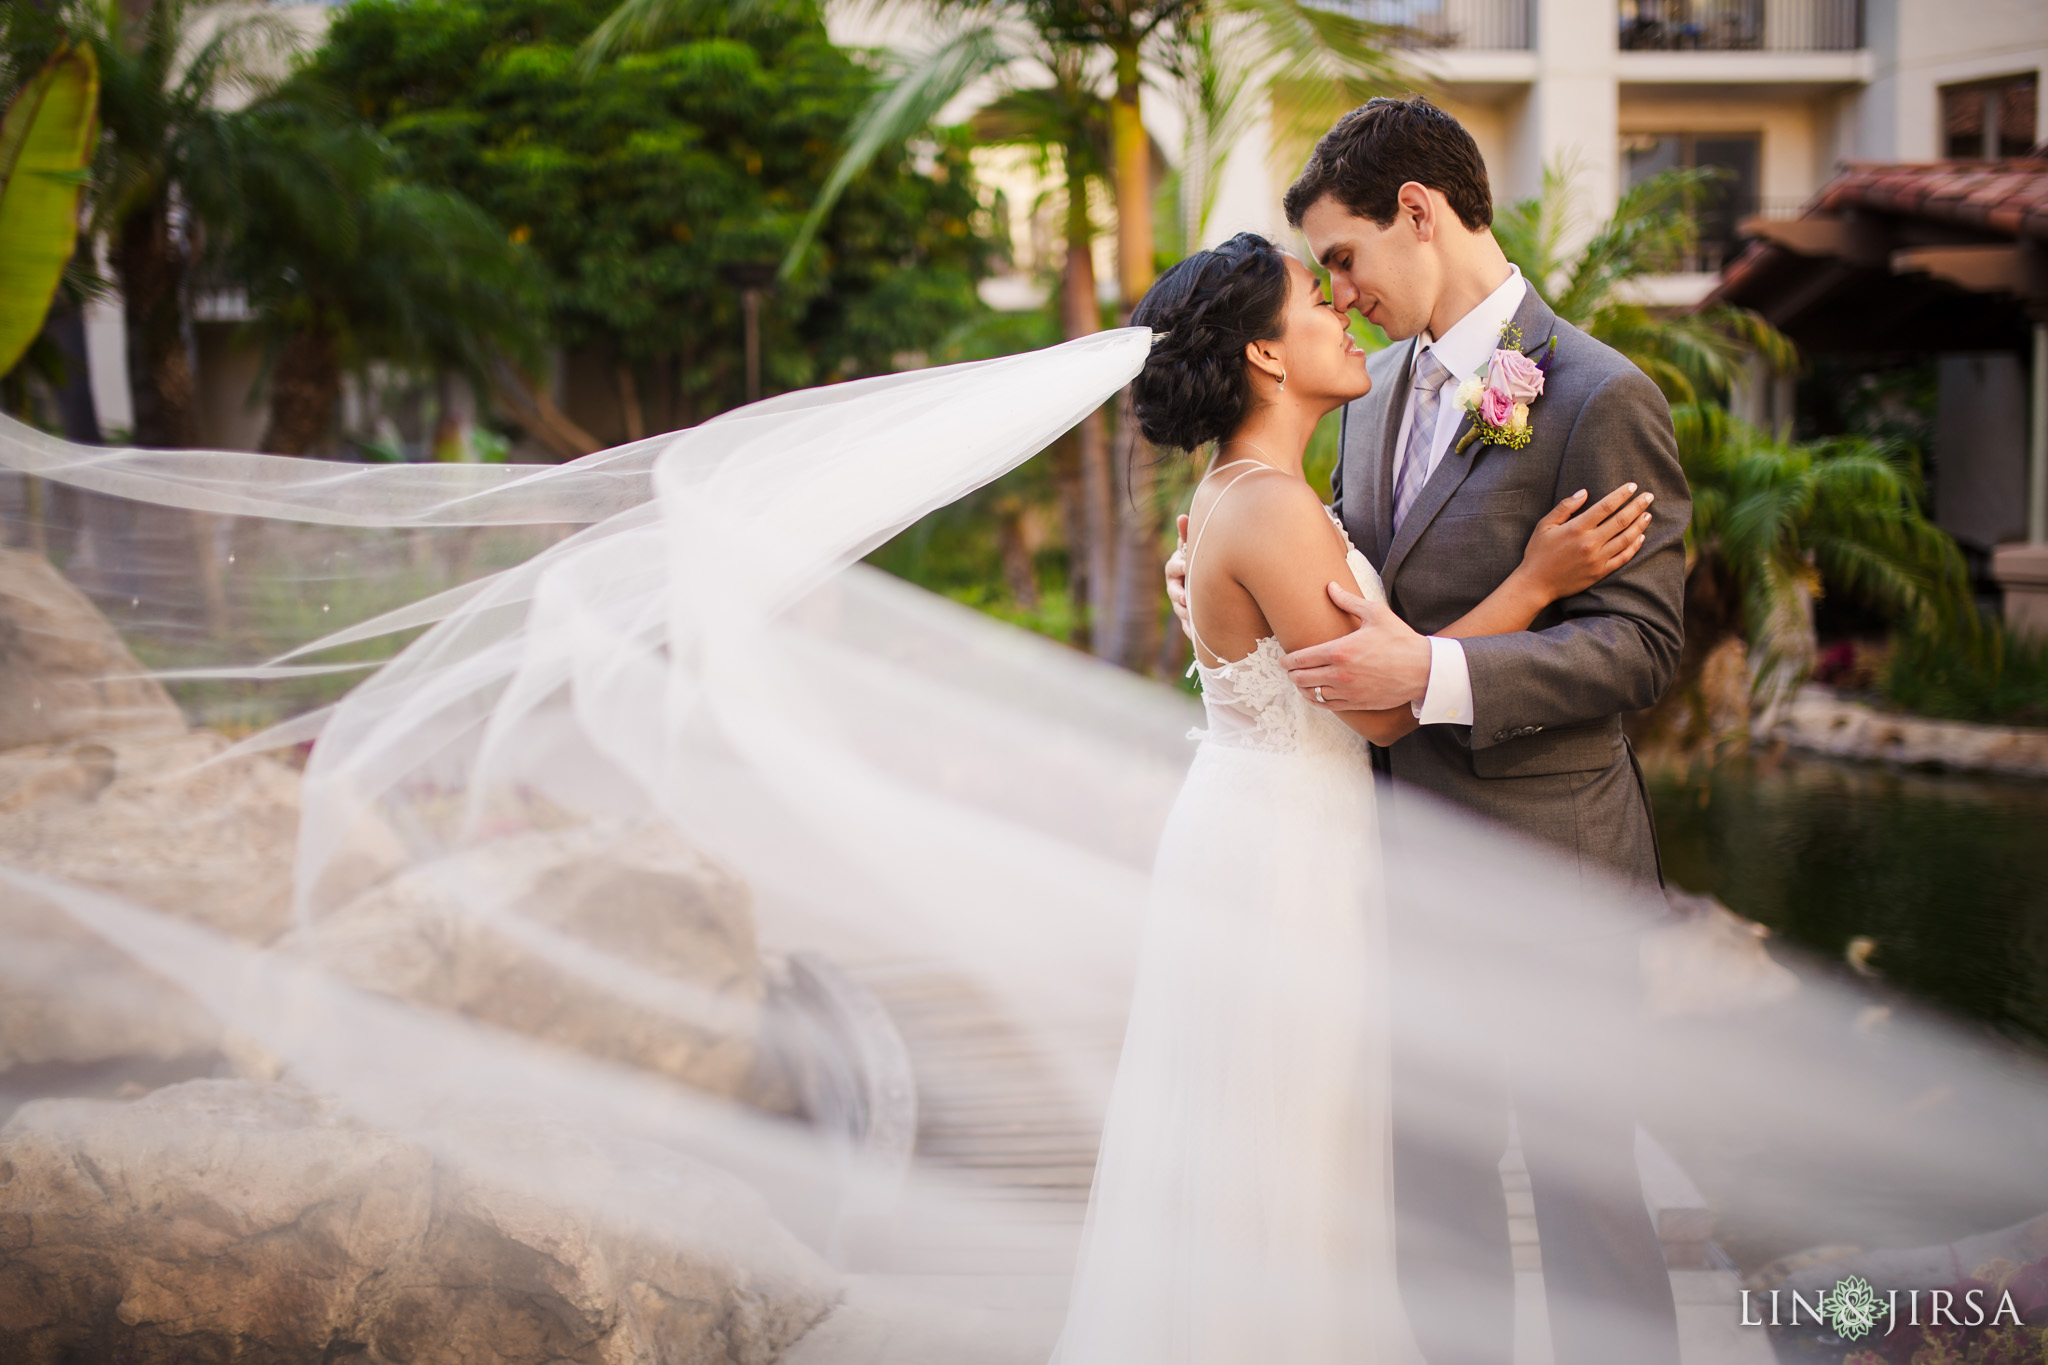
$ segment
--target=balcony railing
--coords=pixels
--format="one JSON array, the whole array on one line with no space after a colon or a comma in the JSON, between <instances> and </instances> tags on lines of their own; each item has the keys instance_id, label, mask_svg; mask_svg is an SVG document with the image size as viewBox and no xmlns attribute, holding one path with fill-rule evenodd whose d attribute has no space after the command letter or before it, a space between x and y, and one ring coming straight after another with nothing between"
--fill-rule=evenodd
<instances>
[{"instance_id":1,"label":"balcony railing","mask_svg":"<svg viewBox=\"0 0 2048 1365\"><path fill-rule=\"evenodd\" d=\"M1532 0L1356 0L1348 7L1366 21L1399 29L1395 42L1404 47L1477 50L1527 50L1530 46Z\"/></svg>"},{"instance_id":2,"label":"balcony railing","mask_svg":"<svg viewBox=\"0 0 2048 1365\"><path fill-rule=\"evenodd\" d=\"M1619 0L1620 47L1625 50L1693 51L1850 51L1864 46L1862 0Z\"/></svg>"}]
</instances>

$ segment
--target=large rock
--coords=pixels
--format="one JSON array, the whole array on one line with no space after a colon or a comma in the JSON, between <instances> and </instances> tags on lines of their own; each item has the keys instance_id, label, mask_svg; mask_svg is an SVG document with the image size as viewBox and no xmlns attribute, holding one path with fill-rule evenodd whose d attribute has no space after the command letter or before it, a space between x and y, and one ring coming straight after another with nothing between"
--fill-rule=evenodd
<instances>
[{"instance_id":1,"label":"large rock","mask_svg":"<svg viewBox=\"0 0 2048 1365\"><path fill-rule=\"evenodd\" d=\"M214 1016L183 990L138 966L132 959L73 920L60 904L8 882L0 882L0 1079L23 1067L74 1069L112 1062L173 1063L188 1075L210 1071L222 1048L222 1030Z\"/></svg>"},{"instance_id":2,"label":"large rock","mask_svg":"<svg viewBox=\"0 0 2048 1365\"><path fill-rule=\"evenodd\" d=\"M275 939L290 923L292 872L299 808L299 774L281 762L259 755L212 763L229 743L214 731L196 730L171 736L125 736L102 742L38 745L0 753L0 862L109 892L259 944Z\"/></svg>"},{"instance_id":3,"label":"large rock","mask_svg":"<svg viewBox=\"0 0 2048 1365\"><path fill-rule=\"evenodd\" d=\"M837 1300L832 1272L772 1219L758 1198L732 1178L668 1150L632 1190L642 1232L612 1228L518 1190L487 1183L405 1141L355 1126L290 1086L244 1081L196 1081L160 1090L137 1102L37 1101L0 1131L0 1359L32 1365L69 1360L298 1362L351 1358L373 1365L467 1365L484 1360L509 1365L768 1365ZM620 1178L619 1154L563 1132L527 1132L520 1139L534 1171L572 1167L603 1180Z\"/></svg>"},{"instance_id":4,"label":"large rock","mask_svg":"<svg viewBox=\"0 0 2048 1365\"><path fill-rule=\"evenodd\" d=\"M280 943L282 949L312 956L337 975L366 989L455 1012L598 1056L663 1073L704 1091L730 1097L751 1097L764 984L747 886L662 827L597 824L571 830L517 835L399 873Z\"/></svg>"},{"instance_id":5,"label":"large rock","mask_svg":"<svg viewBox=\"0 0 2048 1365\"><path fill-rule=\"evenodd\" d=\"M2048 728L1995 726L1887 713L1840 696L1822 685L1803 686L1784 710L1772 734L1793 748L1840 757L1970 772L1985 772L2048 779Z\"/></svg>"},{"instance_id":6,"label":"large rock","mask_svg":"<svg viewBox=\"0 0 2048 1365\"><path fill-rule=\"evenodd\" d=\"M289 923L299 777L289 767L261 756L208 764L228 745L218 734L197 730L178 734L108 736L110 741L36 745L0 752L0 863L75 887L107 892L258 944L274 939ZM27 1065L91 1065L120 1059L201 1062L221 1050L220 1028L206 1009L73 920L58 899L0 887L0 1075Z\"/></svg>"},{"instance_id":7,"label":"large rock","mask_svg":"<svg viewBox=\"0 0 2048 1365\"><path fill-rule=\"evenodd\" d=\"M101 739L116 733L180 734L186 727L181 713L158 682L138 675L143 671L106 619L39 554L0 549L0 749Z\"/></svg>"}]
</instances>

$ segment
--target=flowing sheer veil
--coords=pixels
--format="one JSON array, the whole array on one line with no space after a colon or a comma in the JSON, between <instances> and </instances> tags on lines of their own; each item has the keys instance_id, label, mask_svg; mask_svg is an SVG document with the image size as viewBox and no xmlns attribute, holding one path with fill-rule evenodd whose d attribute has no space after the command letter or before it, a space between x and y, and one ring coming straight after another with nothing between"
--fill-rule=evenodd
<instances>
[{"instance_id":1,"label":"flowing sheer veil","mask_svg":"<svg viewBox=\"0 0 2048 1365\"><path fill-rule=\"evenodd\" d=\"M0 959L0 1045L39 1019L45 1042L5 1058L17 1073L193 1044L253 1087L289 1087L511 1199L567 1209L635 1245L737 1265L763 1303L730 1359L772 1360L857 1283L889 1270L906 1228L945 1225L983 1252L1024 1266L1054 1327L1073 1228L1011 1196L1061 1181L1082 1191L1126 1009L1154 846L1188 760L1188 698L924 593L858 562L890 536L1035 455L1133 378L1152 344L1145 329L1121 329L1024 355L804 390L561 466L345 466L243 453L89 449L0 423L13 511L169 682L243 708L167 721L141 682L82 665L47 694L72 720L0 703L15 748L0 748ZM2037 1154L2048 1130L2038 1070L1901 1011L1881 1047L1844 1026L1868 1002L1818 976L1793 995L1749 988L1737 965L1703 991L1720 1004L1661 1033L1653 1078L1674 1148L1692 1131L1769 1133L1782 1159L1761 1174L1733 1160L1718 1172L1734 1191L1767 1186L1818 1224L1871 1205L1871 1182L1947 1190L1944 1215L1986 1227L2048 1208ZM1609 933L1629 918L1612 891L1552 857L1420 802L1404 806L1388 891L1432 924L1400 971L1528 981L1546 936ZM96 800L176 814L171 853L115 838L117 809L16 803L9 792L91 790ZM289 871L269 905L256 861L194 861L274 816L291 824ZM892 1281L903 1315L942 1319L958 1297L931 1265ZM1529 1008L1598 1010L1561 958ZM1010 1181L994 1191L985 1157L1009 1137L1052 1143L1058 1159L1004 1156ZM25 1107L10 1134L57 1132L98 1110ZM1009 1349L980 1335L989 1359L1027 1358L1051 1333L1025 1313ZM933 1138L943 1121L1002 1139L972 1152ZM1475 1064L1468 1039L1445 1037L1446 1073ZM1952 1100L1902 1111L1939 1073ZM176 899L162 858L209 894ZM242 732L200 743L187 718ZM233 923L219 907L239 895L260 908ZM278 758L313 740L301 776Z\"/></svg>"}]
</instances>

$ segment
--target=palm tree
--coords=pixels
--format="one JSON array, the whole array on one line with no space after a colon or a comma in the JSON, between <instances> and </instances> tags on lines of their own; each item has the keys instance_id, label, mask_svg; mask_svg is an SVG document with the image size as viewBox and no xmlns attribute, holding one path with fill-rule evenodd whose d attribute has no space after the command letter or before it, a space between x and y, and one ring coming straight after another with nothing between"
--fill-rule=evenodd
<instances>
[{"instance_id":1,"label":"palm tree","mask_svg":"<svg viewBox=\"0 0 2048 1365\"><path fill-rule=\"evenodd\" d=\"M1701 689L1708 658L1731 638L1745 641L1753 693L1768 714L1809 674L1816 655L1812 603L1823 591L1837 591L1920 633L1971 634L1978 619L1964 562L1954 541L1924 516L1920 472L1912 451L1859 436L1793 443L1777 440L1731 417L1716 403L1675 406L1673 416L1682 460L1695 503L1689 534L1683 653L1677 680L1637 730L1641 736L1693 747L1710 737L1700 731L1708 708Z\"/></svg>"},{"instance_id":2,"label":"palm tree","mask_svg":"<svg viewBox=\"0 0 2048 1365\"><path fill-rule=\"evenodd\" d=\"M1657 312L1630 298L1630 286L1645 276L1665 271L1693 245L1697 232L1693 207L1719 172L1712 168L1674 170L1631 187L1622 194L1611 217L1573 250L1577 214L1570 171L1554 165L1545 169L1543 192L1499 213L1493 230L1504 251L1560 315L1624 354L1652 377L1673 404L1727 400L1745 358L1754 352L1780 373L1796 367L1796 353L1790 341L1756 313L1727 306L1687 312Z\"/></svg>"},{"instance_id":3,"label":"palm tree","mask_svg":"<svg viewBox=\"0 0 2048 1365\"><path fill-rule=\"evenodd\" d=\"M154 0L135 24L120 0L105 1L73 12L81 38L92 46L100 66L103 138L93 174L92 232L106 240L125 306L137 443L155 446L191 446L197 439L195 376L186 342L184 305L188 279L208 225L228 220L234 211L245 124L233 107L268 84L256 72L266 55L279 56L291 43L289 32L271 17L234 14L205 29L199 17L217 8L213 0Z\"/></svg>"},{"instance_id":4,"label":"palm tree","mask_svg":"<svg viewBox=\"0 0 2048 1365\"><path fill-rule=\"evenodd\" d=\"M489 216L455 192L405 181L392 148L376 132L315 96L289 90L246 111L241 135L244 157L235 218L223 227L214 264L248 293L269 363L270 412L262 448L277 453L302 454L327 431L337 408L343 371L374 360L461 374L485 390L500 352L530 363L541 347L540 281L524 254Z\"/></svg>"}]
</instances>

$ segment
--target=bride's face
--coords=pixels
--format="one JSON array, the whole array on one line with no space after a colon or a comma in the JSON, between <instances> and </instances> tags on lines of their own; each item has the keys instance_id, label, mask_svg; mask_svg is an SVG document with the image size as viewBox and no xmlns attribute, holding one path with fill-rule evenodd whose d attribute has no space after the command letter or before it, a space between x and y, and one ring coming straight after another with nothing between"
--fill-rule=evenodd
<instances>
[{"instance_id":1,"label":"bride's face","mask_svg":"<svg viewBox=\"0 0 2048 1365\"><path fill-rule=\"evenodd\" d=\"M1254 344L1254 364L1265 358L1278 362L1285 375L1284 396L1330 410L1365 394L1371 387L1364 352L1353 342L1348 330L1348 316L1332 305L1320 281L1301 261L1290 255L1285 257L1288 297L1282 312L1280 335L1273 340Z\"/></svg>"}]
</instances>

